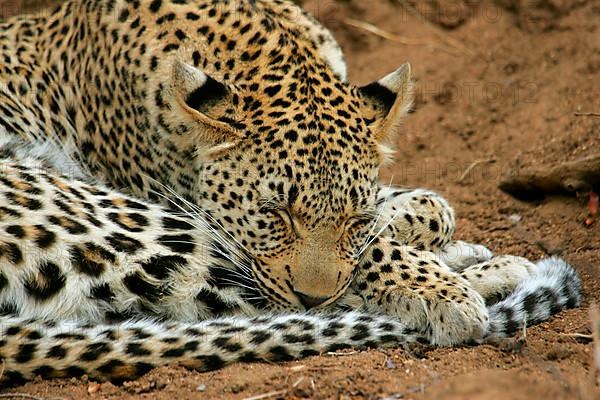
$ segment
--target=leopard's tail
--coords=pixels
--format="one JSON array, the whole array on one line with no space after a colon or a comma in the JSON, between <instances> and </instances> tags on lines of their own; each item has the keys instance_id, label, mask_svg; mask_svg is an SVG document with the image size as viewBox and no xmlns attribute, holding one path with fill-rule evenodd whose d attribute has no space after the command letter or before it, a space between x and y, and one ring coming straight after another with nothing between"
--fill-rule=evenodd
<instances>
[{"instance_id":1,"label":"leopard's tail","mask_svg":"<svg viewBox=\"0 0 600 400\"><path fill-rule=\"evenodd\" d=\"M581 282L575 270L561 258L551 257L537 262L532 276L520 283L510 295L501 301L488 308L490 320L487 337L509 337L526 327L538 324L548 319L554 314L564 309L577 307L581 303L582 291Z\"/></svg>"},{"instance_id":2,"label":"leopard's tail","mask_svg":"<svg viewBox=\"0 0 600 400\"><path fill-rule=\"evenodd\" d=\"M234 362L243 361L285 361L347 348L360 348L390 346L418 341L418 336L399 321L385 316L374 316L354 311L336 315L314 315L306 314L268 315L254 318L232 317L193 323L141 320L124 322L117 325L82 325L75 322L50 323L13 317L0 317L0 386L24 382L38 376L46 378L80 376L85 374L94 379L120 381L135 378L158 366L173 363L201 371L217 369Z\"/></svg>"},{"instance_id":3,"label":"leopard's tail","mask_svg":"<svg viewBox=\"0 0 600 400\"><path fill-rule=\"evenodd\" d=\"M94 379L120 381L137 377L157 366L174 363L197 370L213 370L234 362L245 361L286 361L348 348L389 347L426 340L424 336L394 317L352 312L335 315L293 314L283 315L266 315L253 318L235 317L204 321L196 323L137 320L114 324L85 325L75 321L50 322L13 317L0 317L0 386L30 380L39 375L46 378L76 376L85 374ZM488 309L490 318L487 336L505 337L513 335L524 326L530 326L546 320L553 314L563 309L578 306L581 300L581 283L575 271L565 262L555 257L538 262L534 275L521 283L511 295Z\"/></svg>"}]
</instances>

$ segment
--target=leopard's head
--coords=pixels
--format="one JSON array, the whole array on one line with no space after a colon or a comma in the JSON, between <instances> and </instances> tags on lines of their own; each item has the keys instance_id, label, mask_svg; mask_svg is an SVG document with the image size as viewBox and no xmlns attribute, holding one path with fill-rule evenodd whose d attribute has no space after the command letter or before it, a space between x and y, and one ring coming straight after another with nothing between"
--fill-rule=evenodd
<instances>
[{"instance_id":1,"label":"leopard's head","mask_svg":"<svg viewBox=\"0 0 600 400\"><path fill-rule=\"evenodd\" d=\"M189 64L176 62L174 68L174 95L189 125L189 118L199 125L189 140L193 143L199 177L193 201L217 220L224 230L223 238L237 242L252 259L251 270L243 270L271 309L303 309L330 304L340 297L351 282L361 250L374 230L379 169L389 152L387 145L411 103L410 66L406 64L384 78L363 87L354 87L344 82L324 65L318 67L304 66L254 77L252 81L235 85L222 83Z\"/></svg>"}]
</instances>

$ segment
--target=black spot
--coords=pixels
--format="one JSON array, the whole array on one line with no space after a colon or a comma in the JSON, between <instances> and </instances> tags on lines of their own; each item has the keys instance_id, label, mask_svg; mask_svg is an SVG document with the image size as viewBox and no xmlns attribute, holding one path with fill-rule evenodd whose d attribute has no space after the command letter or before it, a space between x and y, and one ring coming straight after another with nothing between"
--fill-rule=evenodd
<instances>
[{"instance_id":1,"label":"black spot","mask_svg":"<svg viewBox=\"0 0 600 400\"><path fill-rule=\"evenodd\" d=\"M188 234L181 234L177 235L163 235L158 237L157 241L174 252L179 253L192 253L195 248L195 244L194 240L192 236Z\"/></svg>"},{"instance_id":2,"label":"black spot","mask_svg":"<svg viewBox=\"0 0 600 400\"><path fill-rule=\"evenodd\" d=\"M381 262L383 258L384 255L381 249L377 248L375 248L374 250L373 248L372 254L373 260L376 262Z\"/></svg>"},{"instance_id":3,"label":"black spot","mask_svg":"<svg viewBox=\"0 0 600 400\"><path fill-rule=\"evenodd\" d=\"M71 377L79 377L84 375L87 371L83 368L76 365L71 365L73 366L69 366L66 370L66 374Z\"/></svg>"},{"instance_id":4,"label":"black spot","mask_svg":"<svg viewBox=\"0 0 600 400\"><path fill-rule=\"evenodd\" d=\"M227 267L216 264L211 264L209 267L209 272L207 280L210 285L220 289L231 287L238 287L246 289L246 292L255 296L259 296L259 292L254 286L251 279L245 276L243 270L231 269L234 267Z\"/></svg>"},{"instance_id":5,"label":"black spot","mask_svg":"<svg viewBox=\"0 0 600 400\"><path fill-rule=\"evenodd\" d=\"M99 285L91 287L89 296L94 299L106 301L110 301L114 298L114 294L110 287L108 283L104 283Z\"/></svg>"},{"instance_id":6,"label":"black spot","mask_svg":"<svg viewBox=\"0 0 600 400\"><path fill-rule=\"evenodd\" d=\"M247 362L245 363L259 361L260 359L256 353L252 351L244 351L238 358L239 363L240 362Z\"/></svg>"},{"instance_id":7,"label":"black spot","mask_svg":"<svg viewBox=\"0 0 600 400\"><path fill-rule=\"evenodd\" d=\"M113 359L106 362L96 369L100 372L105 375L111 375L117 368L122 367L126 364L122 360Z\"/></svg>"},{"instance_id":8,"label":"black spot","mask_svg":"<svg viewBox=\"0 0 600 400\"><path fill-rule=\"evenodd\" d=\"M134 365L135 371L133 372L133 376L140 376L145 374L154 368L154 365L150 364L151 363L140 362L136 362Z\"/></svg>"},{"instance_id":9,"label":"black spot","mask_svg":"<svg viewBox=\"0 0 600 400\"><path fill-rule=\"evenodd\" d=\"M55 368L51 366L47 365L43 365L36 368L32 371L33 375L37 376L46 377L50 377L55 372Z\"/></svg>"},{"instance_id":10,"label":"black spot","mask_svg":"<svg viewBox=\"0 0 600 400\"><path fill-rule=\"evenodd\" d=\"M148 210L148 207L145 205L141 203L128 199L126 199L125 203L125 207L128 208L136 209L141 210Z\"/></svg>"},{"instance_id":11,"label":"black spot","mask_svg":"<svg viewBox=\"0 0 600 400\"><path fill-rule=\"evenodd\" d=\"M158 12L162 4L162 0L153 0L149 7L150 11L154 13Z\"/></svg>"},{"instance_id":12,"label":"black spot","mask_svg":"<svg viewBox=\"0 0 600 400\"><path fill-rule=\"evenodd\" d=\"M126 287L133 293L141 297L150 301L156 301L160 296L160 288L145 280L143 275L138 271L133 273L126 276L123 281Z\"/></svg>"},{"instance_id":13,"label":"black spot","mask_svg":"<svg viewBox=\"0 0 600 400\"><path fill-rule=\"evenodd\" d=\"M369 327L365 324L358 324L352 327L353 333L353 334L350 338L351 340L356 341L361 341L369 337L370 336L370 332Z\"/></svg>"},{"instance_id":14,"label":"black spot","mask_svg":"<svg viewBox=\"0 0 600 400\"><path fill-rule=\"evenodd\" d=\"M372 282L374 282L378 280L379 278L379 274L376 272L369 272L366 277L367 281Z\"/></svg>"},{"instance_id":15,"label":"black spot","mask_svg":"<svg viewBox=\"0 0 600 400\"><path fill-rule=\"evenodd\" d=\"M231 341L232 337L216 337L212 342L212 344L221 349L234 353L239 351L243 348L242 347L239 343Z\"/></svg>"},{"instance_id":16,"label":"black spot","mask_svg":"<svg viewBox=\"0 0 600 400\"><path fill-rule=\"evenodd\" d=\"M306 344L308 345L313 344L315 343L315 339L312 335L308 334L298 335L288 334L284 334L282 338L283 338L284 342L289 344L300 343Z\"/></svg>"},{"instance_id":17,"label":"black spot","mask_svg":"<svg viewBox=\"0 0 600 400\"><path fill-rule=\"evenodd\" d=\"M222 314L227 311L230 311L235 308L223 301L219 295L208 289L202 288L196 296L196 300L201 302L205 304L208 309L213 315L217 316Z\"/></svg>"},{"instance_id":18,"label":"black spot","mask_svg":"<svg viewBox=\"0 0 600 400\"><path fill-rule=\"evenodd\" d=\"M268 351L270 355L270 359L277 362L284 361L289 361L294 360L293 356L289 354L288 350L285 347L281 346L273 346L275 347L271 347Z\"/></svg>"},{"instance_id":19,"label":"black spot","mask_svg":"<svg viewBox=\"0 0 600 400\"><path fill-rule=\"evenodd\" d=\"M181 41L187 38L187 37L183 31L179 29L178 28L175 32L175 36Z\"/></svg>"},{"instance_id":20,"label":"black spot","mask_svg":"<svg viewBox=\"0 0 600 400\"><path fill-rule=\"evenodd\" d=\"M55 243L56 237L55 233L46 229L43 225L35 225L37 232L34 242L42 249L46 249Z\"/></svg>"},{"instance_id":21,"label":"black spot","mask_svg":"<svg viewBox=\"0 0 600 400\"><path fill-rule=\"evenodd\" d=\"M179 47L179 45L174 43L170 43L163 47L163 52L169 52L175 50L177 50Z\"/></svg>"},{"instance_id":22,"label":"black spot","mask_svg":"<svg viewBox=\"0 0 600 400\"><path fill-rule=\"evenodd\" d=\"M380 271L383 273L388 273L392 272L392 266L389 264L385 264L381 266Z\"/></svg>"},{"instance_id":23,"label":"black spot","mask_svg":"<svg viewBox=\"0 0 600 400\"><path fill-rule=\"evenodd\" d=\"M118 19L119 22L124 22L128 19L130 14L128 9L126 8L124 8L120 13Z\"/></svg>"},{"instance_id":24,"label":"black spot","mask_svg":"<svg viewBox=\"0 0 600 400\"><path fill-rule=\"evenodd\" d=\"M14 326L12 326L5 330L4 334L7 336L14 336L18 334L22 331L22 328L16 325Z\"/></svg>"},{"instance_id":25,"label":"black spot","mask_svg":"<svg viewBox=\"0 0 600 400\"><path fill-rule=\"evenodd\" d=\"M177 218L165 217L164 217L162 221L162 227L167 230L193 230L194 226L182 219Z\"/></svg>"},{"instance_id":26,"label":"black spot","mask_svg":"<svg viewBox=\"0 0 600 400\"><path fill-rule=\"evenodd\" d=\"M27 339L32 340L38 340L42 338L42 336L40 332L36 330L31 330L26 336Z\"/></svg>"},{"instance_id":27,"label":"black spot","mask_svg":"<svg viewBox=\"0 0 600 400\"><path fill-rule=\"evenodd\" d=\"M42 203L38 200L34 198L30 198L25 196L18 196L13 193L6 193L5 196L14 204L18 206L24 207L30 210L38 210L42 208Z\"/></svg>"},{"instance_id":28,"label":"black spot","mask_svg":"<svg viewBox=\"0 0 600 400\"><path fill-rule=\"evenodd\" d=\"M144 248L143 244L139 241L131 237L129 237L121 233L115 232L110 235L105 237L105 239L115 250L125 252L131 254L135 253L139 250Z\"/></svg>"},{"instance_id":29,"label":"black spot","mask_svg":"<svg viewBox=\"0 0 600 400\"><path fill-rule=\"evenodd\" d=\"M8 286L8 280L4 274L0 272L0 292L6 287Z\"/></svg>"},{"instance_id":30,"label":"black spot","mask_svg":"<svg viewBox=\"0 0 600 400\"><path fill-rule=\"evenodd\" d=\"M94 361L98 360L101 356L105 355L111 351L111 347L109 343L105 342L100 342L96 343L92 343L88 345L84 351L80 356L80 360L88 362L90 361Z\"/></svg>"},{"instance_id":31,"label":"black spot","mask_svg":"<svg viewBox=\"0 0 600 400\"><path fill-rule=\"evenodd\" d=\"M164 279L168 276L170 272L182 266L187 265L187 260L180 256L174 255L169 256L156 256L152 257L147 261L141 264L142 268L149 274L160 280Z\"/></svg>"},{"instance_id":32,"label":"black spot","mask_svg":"<svg viewBox=\"0 0 600 400\"><path fill-rule=\"evenodd\" d=\"M259 345L265 342L271 338L272 336L269 332L265 331L252 331L250 332L251 340L250 338L250 343L254 345Z\"/></svg>"},{"instance_id":33,"label":"black spot","mask_svg":"<svg viewBox=\"0 0 600 400\"><path fill-rule=\"evenodd\" d=\"M34 343L25 343L18 346L18 350L14 357L15 362L20 363L25 363L31 361L34 357L35 353L37 350L37 345Z\"/></svg>"},{"instance_id":34,"label":"black spot","mask_svg":"<svg viewBox=\"0 0 600 400\"><path fill-rule=\"evenodd\" d=\"M85 249L75 246L71 248L71 261L74 267L80 272L84 274L96 277L100 276L104 271L106 265L102 262L98 262L97 259L110 261L108 262L113 263L116 261L116 256L104 248L89 242L85 244Z\"/></svg>"},{"instance_id":35,"label":"black spot","mask_svg":"<svg viewBox=\"0 0 600 400\"><path fill-rule=\"evenodd\" d=\"M276 96L275 95L281 90L282 86L279 84L271 86L270 86L264 89L265 94L266 94L270 97Z\"/></svg>"},{"instance_id":36,"label":"black spot","mask_svg":"<svg viewBox=\"0 0 600 400\"><path fill-rule=\"evenodd\" d=\"M38 272L30 275L23 283L26 290L30 295L40 301L44 301L49 299L55 295L65 286L66 278L65 276L57 265L51 262L42 262L38 269Z\"/></svg>"},{"instance_id":37,"label":"black spot","mask_svg":"<svg viewBox=\"0 0 600 400\"><path fill-rule=\"evenodd\" d=\"M224 360L220 357L217 355L211 355L207 356L201 356L196 358L201 361L203 363L205 370L213 370L222 368L226 364Z\"/></svg>"},{"instance_id":38,"label":"black spot","mask_svg":"<svg viewBox=\"0 0 600 400\"><path fill-rule=\"evenodd\" d=\"M125 349L125 353L130 355L137 356L147 356L152 354L152 352L143 347L143 344L138 342L135 342L131 343L127 343Z\"/></svg>"},{"instance_id":39,"label":"black spot","mask_svg":"<svg viewBox=\"0 0 600 400\"><path fill-rule=\"evenodd\" d=\"M344 343L336 343L329 345L326 350L326 352L337 352L337 351L346 349L352 347L350 344Z\"/></svg>"},{"instance_id":40,"label":"black spot","mask_svg":"<svg viewBox=\"0 0 600 400\"><path fill-rule=\"evenodd\" d=\"M122 228L128 231L133 232L142 232L144 227L148 225L148 219L144 215L137 213L128 213L124 214L114 213L110 213L106 216L113 222ZM130 225L124 222L123 219L132 221L136 225Z\"/></svg>"},{"instance_id":41,"label":"black spot","mask_svg":"<svg viewBox=\"0 0 600 400\"><path fill-rule=\"evenodd\" d=\"M25 236L25 232L23 228L19 225L11 225L6 228L6 232L20 239L24 238Z\"/></svg>"},{"instance_id":42,"label":"black spot","mask_svg":"<svg viewBox=\"0 0 600 400\"><path fill-rule=\"evenodd\" d=\"M438 232L439 230L439 224L437 221L432 219L429 223L429 229L433 232Z\"/></svg>"}]
</instances>

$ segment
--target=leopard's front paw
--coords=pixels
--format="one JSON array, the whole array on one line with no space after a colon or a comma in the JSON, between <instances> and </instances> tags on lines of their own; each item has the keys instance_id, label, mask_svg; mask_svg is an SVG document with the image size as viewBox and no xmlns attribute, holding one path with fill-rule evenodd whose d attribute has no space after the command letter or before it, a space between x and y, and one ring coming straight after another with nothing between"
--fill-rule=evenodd
<instances>
[{"instance_id":1,"label":"leopard's front paw","mask_svg":"<svg viewBox=\"0 0 600 400\"><path fill-rule=\"evenodd\" d=\"M487 330L488 314L483 298L470 285L466 280L439 261L435 254L427 251L418 251L412 247L396 245L394 241L386 238L380 238L378 242L371 247L370 251L375 252L375 257L367 256L361 264L360 272L352 284L349 296L358 296L363 299L365 309L372 312L382 312L395 316L412 329L422 335L432 344L441 345L450 345L472 341L482 338Z\"/></svg>"}]
</instances>

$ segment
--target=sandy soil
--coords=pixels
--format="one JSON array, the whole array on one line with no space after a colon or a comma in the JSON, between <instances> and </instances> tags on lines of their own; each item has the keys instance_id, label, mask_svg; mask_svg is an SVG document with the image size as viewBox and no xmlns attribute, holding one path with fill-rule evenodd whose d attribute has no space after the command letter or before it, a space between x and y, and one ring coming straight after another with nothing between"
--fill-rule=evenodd
<instances>
[{"instance_id":1,"label":"sandy soil","mask_svg":"<svg viewBox=\"0 0 600 400\"><path fill-rule=\"evenodd\" d=\"M600 117L575 113L600 112L600 4L593 0L499 0L493 3L468 0L419 0L411 4L385 0L351 1L306 1L303 5L334 31L346 51L352 82L365 83L384 75L408 59L412 64L417 83L417 103L397 141L397 161L384 169L383 180L405 185L428 187L445 194L458 212L458 238L484 244L497 253L509 253L536 259L559 253L576 267L584 282L585 298L582 308L562 313L546 323L528 328L521 346L486 346L428 350L419 359L401 350L353 352L311 358L283 364L239 364L211 373L198 373L177 367L161 367L140 379L118 387L108 383L99 384L82 379L33 382L10 390L46 398L137 398L177 399L197 398L266 399L287 398L376 399L600 399L600 389L593 385L592 342L571 334L590 335L588 308L592 302L600 302L600 221L585 226L587 196L553 197L533 203L519 202L497 189L501 177L511 168L551 164L588 155L600 148ZM397 36L393 39L380 37L356 26L366 22ZM23 11L16 0L3 0L14 8L2 7L4 14Z\"/></svg>"}]
</instances>

